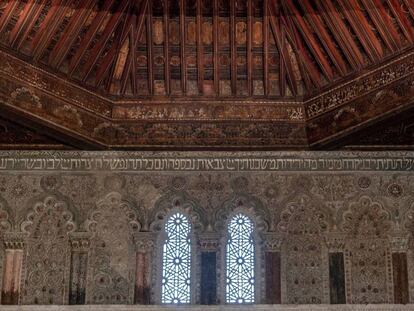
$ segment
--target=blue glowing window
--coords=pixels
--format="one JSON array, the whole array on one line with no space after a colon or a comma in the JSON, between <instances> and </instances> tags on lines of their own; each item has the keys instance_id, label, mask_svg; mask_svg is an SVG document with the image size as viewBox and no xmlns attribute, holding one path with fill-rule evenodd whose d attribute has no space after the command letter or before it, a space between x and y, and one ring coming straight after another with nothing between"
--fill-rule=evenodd
<instances>
[{"instance_id":1,"label":"blue glowing window","mask_svg":"<svg viewBox=\"0 0 414 311\"><path fill-rule=\"evenodd\" d=\"M176 213L169 218L165 226L167 238L163 247L163 260L162 283L162 293L161 297L162 303L169 304L183 304L190 303L191 293L190 289L191 283L191 241L190 236L191 230L191 226L186 216L179 213Z\"/></svg>"},{"instance_id":2,"label":"blue glowing window","mask_svg":"<svg viewBox=\"0 0 414 311\"><path fill-rule=\"evenodd\" d=\"M255 250L253 238L252 236L254 227L253 223L250 218L242 214L238 214L231 219L228 228L229 237L226 248L226 303L255 303Z\"/></svg>"}]
</instances>

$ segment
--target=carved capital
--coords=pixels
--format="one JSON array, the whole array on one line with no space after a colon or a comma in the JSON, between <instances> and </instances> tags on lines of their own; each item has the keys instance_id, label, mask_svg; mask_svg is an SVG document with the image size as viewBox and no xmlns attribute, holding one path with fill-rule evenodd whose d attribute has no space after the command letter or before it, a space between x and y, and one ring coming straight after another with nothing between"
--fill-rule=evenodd
<instances>
[{"instance_id":1,"label":"carved capital","mask_svg":"<svg viewBox=\"0 0 414 311\"><path fill-rule=\"evenodd\" d=\"M284 236L277 233L267 233L262 235L264 248L265 251L271 251L275 252L277 251L281 251L282 244L284 239Z\"/></svg>"},{"instance_id":2,"label":"carved capital","mask_svg":"<svg viewBox=\"0 0 414 311\"><path fill-rule=\"evenodd\" d=\"M158 235L157 233L147 232L138 232L134 234L134 242L136 251L140 253L148 253L152 252L155 247Z\"/></svg>"},{"instance_id":3,"label":"carved capital","mask_svg":"<svg viewBox=\"0 0 414 311\"><path fill-rule=\"evenodd\" d=\"M199 242L200 250L203 252L214 252L219 250L220 246L220 237L221 236L216 233L206 233L199 236Z\"/></svg>"},{"instance_id":4,"label":"carved capital","mask_svg":"<svg viewBox=\"0 0 414 311\"><path fill-rule=\"evenodd\" d=\"M394 234L389 236L390 242L391 251L394 252L405 252L408 250L409 244L409 236L407 233L406 235L402 234Z\"/></svg>"},{"instance_id":5,"label":"carved capital","mask_svg":"<svg viewBox=\"0 0 414 311\"><path fill-rule=\"evenodd\" d=\"M339 233L330 233L325 235L325 242L329 252L341 252L345 251L346 245L346 235Z\"/></svg>"},{"instance_id":6,"label":"carved capital","mask_svg":"<svg viewBox=\"0 0 414 311\"><path fill-rule=\"evenodd\" d=\"M70 238L70 240L72 251L86 252L89 250L90 246L90 242L91 234L88 232L74 232L76 233L71 233Z\"/></svg>"},{"instance_id":7,"label":"carved capital","mask_svg":"<svg viewBox=\"0 0 414 311\"><path fill-rule=\"evenodd\" d=\"M28 235L27 233L17 232L5 232L3 236L3 239L4 245L6 249L18 249L22 250L23 249L25 245L25 241Z\"/></svg>"}]
</instances>

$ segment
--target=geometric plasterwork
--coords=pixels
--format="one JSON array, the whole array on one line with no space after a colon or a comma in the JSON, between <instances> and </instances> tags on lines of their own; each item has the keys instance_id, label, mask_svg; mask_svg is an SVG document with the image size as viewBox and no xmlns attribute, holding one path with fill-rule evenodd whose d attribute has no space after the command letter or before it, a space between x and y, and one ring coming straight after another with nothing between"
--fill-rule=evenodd
<instances>
[{"instance_id":1,"label":"geometric plasterwork","mask_svg":"<svg viewBox=\"0 0 414 311\"><path fill-rule=\"evenodd\" d=\"M411 292L413 292L412 219L414 153L410 152L324 152L206 153L86 152L6 152L0 153L1 220L7 219L7 231L2 233L2 248L24 254L18 303L68 304L74 296L79 303L98 304L161 303L162 262L166 220L177 212L184 214L191 224L191 303L199 303L201 293L201 253L216 254L217 302L225 303L226 249L228 238L228 225L233 216L242 213L250 218L254 226L255 276L255 302L265 302L268 258L280 258L281 303L329 303L329 256L335 253L344 253L346 298L347 303L393 303L392 252L406 253ZM266 184L275 187L277 194L269 198ZM327 199L342 201L340 208L326 203ZM79 269L79 275L73 275L72 269ZM321 183L324 176L330 176L327 182ZM276 230L269 229L272 221ZM36 284L43 284L40 292ZM390 220L397 215L398 222Z\"/></svg>"},{"instance_id":2,"label":"geometric plasterwork","mask_svg":"<svg viewBox=\"0 0 414 311\"><path fill-rule=\"evenodd\" d=\"M76 229L72 214L68 209L66 202L59 201L56 197L49 196L35 203L32 211L28 213L26 219L21 225L22 231L27 233L25 265L26 269L23 283L24 287L22 293L21 304L39 304L43 305L56 304L67 304L68 280L69 275L68 270L70 254L69 241L69 234Z\"/></svg>"},{"instance_id":3,"label":"geometric plasterwork","mask_svg":"<svg viewBox=\"0 0 414 311\"><path fill-rule=\"evenodd\" d=\"M327 215L312 204L309 197L301 196L298 202L289 203L280 216L281 220L278 225L278 230L286 236L283 242L283 252L285 267L286 287L288 294L287 302L291 304L320 304L326 302L324 286L326 277L324 273L324 259L325 249L320 237L329 228Z\"/></svg>"},{"instance_id":4,"label":"geometric plasterwork","mask_svg":"<svg viewBox=\"0 0 414 311\"><path fill-rule=\"evenodd\" d=\"M386 211L381 204L377 202L373 202L371 198L367 196L362 196L359 201L350 203L350 207L343 215L343 222L342 226L344 231L353 236L366 237L384 236L389 230L391 226L389 212Z\"/></svg>"},{"instance_id":5,"label":"geometric plasterwork","mask_svg":"<svg viewBox=\"0 0 414 311\"><path fill-rule=\"evenodd\" d=\"M88 274L88 279L90 280L87 301L90 304L129 304L133 303L134 288L135 248L133 238L133 234L139 231L141 227L138 217L138 213L130 203L124 200L120 194L115 192L109 194L97 203L96 210L92 211L87 222L88 231L92 232L90 262Z\"/></svg>"},{"instance_id":6,"label":"geometric plasterwork","mask_svg":"<svg viewBox=\"0 0 414 311\"><path fill-rule=\"evenodd\" d=\"M393 290L390 285L392 282L391 244L386 235L390 230L392 226L389 213L380 203L373 201L369 196L361 196L358 201L350 203L349 208L343 215L343 219L342 228L348 235L345 254L345 258L347 273L347 301L351 301L356 304L365 304L369 301L375 303L388 303L392 302L392 294Z\"/></svg>"}]
</instances>

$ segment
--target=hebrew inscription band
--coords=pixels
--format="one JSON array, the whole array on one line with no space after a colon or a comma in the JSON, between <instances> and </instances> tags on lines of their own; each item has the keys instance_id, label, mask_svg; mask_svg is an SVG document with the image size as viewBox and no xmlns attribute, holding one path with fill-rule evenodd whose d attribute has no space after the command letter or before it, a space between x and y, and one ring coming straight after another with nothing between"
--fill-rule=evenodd
<instances>
[{"instance_id":1,"label":"hebrew inscription band","mask_svg":"<svg viewBox=\"0 0 414 311\"><path fill-rule=\"evenodd\" d=\"M100 153L86 152L82 153L70 152L1 152L0 157L0 171L124 171L254 171L331 171L335 172L342 171L414 171L414 152L375 153L363 152L353 153L320 152L305 154L293 153L261 153L261 155L253 153L247 153L240 156L235 156L230 153L212 153L212 156L205 156L195 153L112 153Z\"/></svg>"}]
</instances>

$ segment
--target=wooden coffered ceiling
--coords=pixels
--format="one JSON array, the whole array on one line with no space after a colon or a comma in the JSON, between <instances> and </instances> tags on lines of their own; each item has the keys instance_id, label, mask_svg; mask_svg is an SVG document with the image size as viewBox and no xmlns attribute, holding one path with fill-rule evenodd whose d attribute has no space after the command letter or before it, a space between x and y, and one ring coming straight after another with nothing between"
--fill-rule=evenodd
<instances>
[{"instance_id":1,"label":"wooden coffered ceiling","mask_svg":"<svg viewBox=\"0 0 414 311\"><path fill-rule=\"evenodd\" d=\"M35 129L50 130L55 137L83 142L92 148L196 148L201 147L230 148L304 148L324 146L376 121L410 108L414 100L414 0L118 0L2 0L0 4L0 112L2 116L20 123L29 122Z\"/></svg>"}]
</instances>

